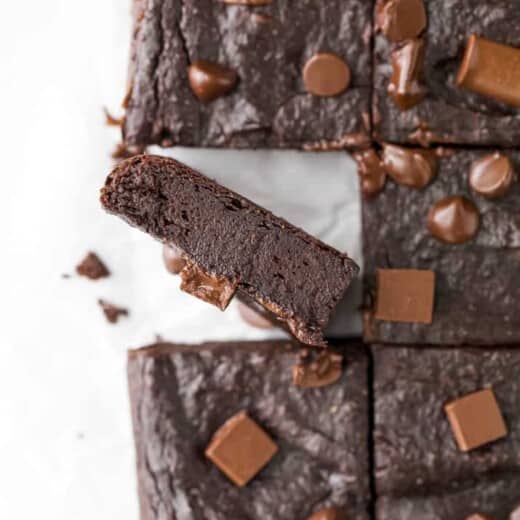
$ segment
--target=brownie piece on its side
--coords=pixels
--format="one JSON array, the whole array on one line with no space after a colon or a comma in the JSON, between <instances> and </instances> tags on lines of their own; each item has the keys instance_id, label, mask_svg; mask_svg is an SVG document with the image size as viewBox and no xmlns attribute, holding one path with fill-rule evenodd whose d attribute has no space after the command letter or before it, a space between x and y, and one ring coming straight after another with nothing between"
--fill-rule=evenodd
<instances>
[{"instance_id":1,"label":"brownie piece on its side","mask_svg":"<svg viewBox=\"0 0 520 520\"><path fill-rule=\"evenodd\" d=\"M344 369L340 378L330 385L317 388L299 388L291 382L293 367L299 360L299 347L287 342L210 343L197 346L177 345L165 343L129 352L128 372L136 446L141 518L147 520L191 518L195 520L212 519L286 520L303 519L325 507L335 506L344 510L350 520L368 520L369 500L367 355L362 345L337 344L335 350L343 355ZM228 479L205 455L208 445L224 423L243 410L273 441L279 450L245 487L239 487Z\"/></svg>"},{"instance_id":2,"label":"brownie piece on its side","mask_svg":"<svg viewBox=\"0 0 520 520\"><path fill-rule=\"evenodd\" d=\"M372 2L364 0L281 0L260 2L200 0L183 1L177 0L135 0L134 27L123 139L132 146L149 144L243 148L340 148L366 143L370 137L369 118L371 65ZM322 61L318 64L326 69L316 77L333 79L333 87L338 81L350 84L335 95L312 94L306 90L317 86L304 81L304 68L314 56L326 53L334 55L347 64L350 74L335 69L332 61Z\"/></svg>"},{"instance_id":3,"label":"brownie piece on its side","mask_svg":"<svg viewBox=\"0 0 520 520\"><path fill-rule=\"evenodd\" d=\"M375 38L373 115L374 135L376 139L398 143L443 143L513 147L520 147L520 105L499 101L500 96L485 96L471 91L456 83L471 34L507 46L520 57L520 12L517 2L509 0L491 0L478 2L474 0L423 0L427 19L426 27L421 31L418 25L415 32L405 35L410 39L389 38L381 27L388 23L392 12L384 7L392 0L376 0L376 34ZM514 91L515 76L513 59L498 55L493 59L487 59L487 64L480 64L477 74L488 74L497 78L496 90L503 91L508 82ZM401 109L388 89L390 83L401 89L402 99L398 102L409 109ZM410 21L403 18L403 26ZM408 98L403 97L408 90Z\"/></svg>"},{"instance_id":4,"label":"brownie piece on its side","mask_svg":"<svg viewBox=\"0 0 520 520\"><path fill-rule=\"evenodd\" d=\"M394 182L402 180L393 172L381 192L363 201L364 277L366 303L365 336L368 342L424 344L499 344L520 343L520 285L518 278L520 271L520 182L520 151L505 151L498 155L489 155L493 151L457 150L438 150L436 173L431 182L419 190ZM416 269L433 271L435 275L433 318L431 323L410 323L377 319L377 283L378 269ZM437 220L432 221L431 208L438 210L440 201L460 196L459 202L446 211L437 211ZM508 184L491 198L479 194L490 190L491 183L498 190L499 182ZM411 163L397 166L410 173L420 165ZM477 164L484 164L487 180L475 174L483 172ZM457 242L451 243L440 241L439 237ZM512 174L508 175L507 164L512 168ZM487 163L477 163L486 157Z\"/></svg>"},{"instance_id":5,"label":"brownie piece on its side","mask_svg":"<svg viewBox=\"0 0 520 520\"><path fill-rule=\"evenodd\" d=\"M256 301L282 321L301 342L314 345L326 345L322 332L332 312L358 271L356 264L347 256L328 246L262 208L173 159L145 155L133 158L119 164L108 177L100 199L104 207L163 242L178 247L184 254L186 264L180 274L182 289L223 309L236 292Z\"/></svg>"},{"instance_id":6,"label":"brownie piece on its side","mask_svg":"<svg viewBox=\"0 0 520 520\"><path fill-rule=\"evenodd\" d=\"M457 507L457 496L467 494L476 502L472 489L478 481L504 481L504 487L516 490L508 499L520 501L520 352L519 348L480 348L428 347L417 345L412 348L387 345L373 347L374 371L374 473L378 496L411 497L430 494L440 497L454 495L452 507ZM502 438L465 452L459 448L445 409L445 404L483 389L491 389L505 422L507 433ZM485 413L481 413L471 427L479 429L487 428ZM446 514L431 518L466 518L463 516ZM489 506L500 508L500 503L496 501ZM419 500L418 504L425 505L427 500ZM381 518L402 518L389 515Z\"/></svg>"}]
</instances>

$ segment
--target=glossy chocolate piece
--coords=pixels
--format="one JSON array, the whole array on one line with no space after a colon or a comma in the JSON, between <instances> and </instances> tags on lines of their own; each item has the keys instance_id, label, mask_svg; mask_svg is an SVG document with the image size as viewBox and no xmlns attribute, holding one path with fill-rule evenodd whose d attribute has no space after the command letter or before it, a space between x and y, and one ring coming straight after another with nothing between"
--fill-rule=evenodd
<instances>
[{"instance_id":1,"label":"glossy chocolate piece","mask_svg":"<svg viewBox=\"0 0 520 520\"><path fill-rule=\"evenodd\" d=\"M361 344L334 344L334 349L345 358L345 367L340 379L333 384L314 389L294 387L291 370L301 351L300 345L286 341L242 342L195 345L159 344L128 353L128 372L135 439L141 518L149 520L190 518L224 520L302 520L323 509L336 507L347 512L351 520L370 520L369 507L370 502L368 438L368 355ZM238 487L203 453L226 419L245 409L248 416L278 445L278 451L244 487ZM237 460L242 454L233 449L225 465Z\"/></svg>"},{"instance_id":2,"label":"glossy chocolate piece","mask_svg":"<svg viewBox=\"0 0 520 520\"><path fill-rule=\"evenodd\" d=\"M343 371L342 362L342 357L337 354L329 352L322 352L317 355L313 356L309 359L305 358L292 367L293 385L303 388L317 388L332 384L339 380Z\"/></svg>"},{"instance_id":3,"label":"glossy chocolate piece","mask_svg":"<svg viewBox=\"0 0 520 520\"><path fill-rule=\"evenodd\" d=\"M222 65L203 60L199 60L190 65L188 75L190 86L195 95L204 103L208 103L220 97L225 95L233 89L237 80L236 72Z\"/></svg>"},{"instance_id":4,"label":"glossy chocolate piece","mask_svg":"<svg viewBox=\"0 0 520 520\"><path fill-rule=\"evenodd\" d=\"M431 208L428 214L427 228L433 236L439 240L448 244L461 244L473 239L478 231L480 223L480 218L478 210L474 203L470 200L464 197L458 196L453 196L437 201Z\"/></svg>"},{"instance_id":5,"label":"glossy chocolate piece","mask_svg":"<svg viewBox=\"0 0 520 520\"><path fill-rule=\"evenodd\" d=\"M373 196L380 192L383 188L386 180L386 172L382 161L378 153L375 149L371 148L360 152L356 152L353 156L358 165L358 172L361 192L363 196L368 198Z\"/></svg>"},{"instance_id":6,"label":"glossy chocolate piece","mask_svg":"<svg viewBox=\"0 0 520 520\"><path fill-rule=\"evenodd\" d=\"M316 96L326 97L337 96L347 89L350 83L351 75L350 68L341 58L334 54L330 53L317 53L310 58L305 65L303 71L303 79L307 92Z\"/></svg>"},{"instance_id":7,"label":"glossy chocolate piece","mask_svg":"<svg viewBox=\"0 0 520 520\"><path fill-rule=\"evenodd\" d=\"M403 111L407 110L420 103L426 95L426 88L420 83L421 79L424 56L424 42L418 38L407 42L401 47L392 52L391 58L392 68L392 75L388 87L388 91L397 106Z\"/></svg>"},{"instance_id":8,"label":"glossy chocolate piece","mask_svg":"<svg viewBox=\"0 0 520 520\"><path fill-rule=\"evenodd\" d=\"M424 4L424 0L378 0L376 7L377 18L376 20L378 29L392 42L396 42L417 37L425 28L427 22Z\"/></svg>"},{"instance_id":9,"label":"glossy chocolate piece","mask_svg":"<svg viewBox=\"0 0 520 520\"><path fill-rule=\"evenodd\" d=\"M498 43L472 34L468 40L463 60L457 78L457 85L461 87L515 107L520 107L520 49Z\"/></svg>"},{"instance_id":10,"label":"glossy chocolate piece","mask_svg":"<svg viewBox=\"0 0 520 520\"><path fill-rule=\"evenodd\" d=\"M435 286L435 272L409 269L378 269L377 274L377 286L375 310L374 316L376 320L392 321L429 324L432 320Z\"/></svg>"},{"instance_id":11,"label":"glossy chocolate piece","mask_svg":"<svg viewBox=\"0 0 520 520\"><path fill-rule=\"evenodd\" d=\"M239 301L238 306L238 311L240 315L244 322L255 328L262 329L270 329L274 327L274 325L267 317L262 314L260 309L255 309L252 305L252 301L249 306Z\"/></svg>"},{"instance_id":12,"label":"glossy chocolate piece","mask_svg":"<svg viewBox=\"0 0 520 520\"><path fill-rule=\"evenodd\" d=\"M224 423L214 435L205 452L206 456L238 486L245 486L275 455L279 449L269 436L248 415L246 411L240 411Z\"/></svg>"},{"instance_id":13,"label":"glossy chocolate piece","mask_svg":"<svg viewBox=\"0 0 520 520\"><path fill-rule=\"evenodd\" d=\"M385 171L396 183L416 189L423 188L431 182L437 171L437 157L433 151L414 148L408 148L387 144L383 145L383 163Z\"/></svg>"},{"instance_id":14,"label":"glossy chocolate piece","mask_svg":"<svg viewBox=\"0 0 520 520\"><path fill-rule=\"evenodd\" d=\"M478 159L472 163L469 175L469 182L471 189L480 195L491 199L503 197L510 191L514 178L514 174L512 162L508 156L496 152L496 153L484 156Z\"/></svg>"}]
</instances>

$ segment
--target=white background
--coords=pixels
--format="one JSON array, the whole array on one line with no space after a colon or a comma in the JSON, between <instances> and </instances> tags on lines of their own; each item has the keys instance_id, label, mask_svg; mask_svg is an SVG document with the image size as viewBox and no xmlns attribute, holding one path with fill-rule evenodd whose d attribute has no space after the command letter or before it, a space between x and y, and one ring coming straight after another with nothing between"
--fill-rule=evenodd
<instances>
[{"instance_id":1,"label":"white background","mask_svg":"<svg viewBox=\"0 0 520 520\"><path fill-rule=\"evenodd\" d=\"M178 291L178 280L163 270L160 246L143 234L104 214L98 204L98 191L112 164L109 155L118 138L117 131L103 127L103 105L117 112L124 92L130 30L130 0L39 0L3 1L0 22L0 100L1 184L0 223L2 227L0 337L0 519L79 520L138 520L132 439L127 400L125 366L127 349L152 342L156 333L175 341L264 337L266 332L254 330L241 322L234 304L225 314ZM359 260L359 208L354 164L346 155L254 152L218 152L175 150L173 154L292 221ZM63 279L90 248L98 252L113 272L112 278L96 282L78 278ZM111 327L104 319L95 301L101 297L130 308L130 317ZM344 333L359 327L347 305L334 329Z\"/></svg>"}]
</instances>

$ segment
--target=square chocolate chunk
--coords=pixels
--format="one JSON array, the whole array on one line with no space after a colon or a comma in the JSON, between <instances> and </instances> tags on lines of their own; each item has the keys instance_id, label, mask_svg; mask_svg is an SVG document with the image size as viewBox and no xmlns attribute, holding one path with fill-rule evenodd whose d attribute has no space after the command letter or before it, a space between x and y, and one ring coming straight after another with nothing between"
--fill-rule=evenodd
<instances>
[{"instance_id":1,"label":"square chocolate chunk","mask_svg":"<svg viewBox=\"0 0 520 520\"><path fill-rule=\"evenodd\" d=\"M405 496L452 493L473 487L477 481L516 478L516 499L520 496L520 352L519 345L514 348L477 348L431 347L416 345L412 348L386 345L373 347L374 367L374 442L375 482L378 495ZM474 399L479 397L472 394L485 388L492 388L508 430L507 434L499 439L468 452L461 451L455 441L451 426L444 409L446 404L469 394ZM490 411L474 417L476 427L487 429ZM484 405L493 410L494 406L486 389L484 396ZM493 423L500 423L499 417L493 417ZM495 433L504 434L503 430L496 429ZM452 518L440 514L437 518ZM459 409L459 420L463 420Z\"/></svg>"},{"instance_id":2,"label":"square chocolate chunk","mask_svg":"<svg viewBox=\"0 0 520 520\"><path fill-rule=\"evenodd\" d=\"M384 148L383 159L389 176L382 190L363 202L363 232L365 307L365 336L367 341L378 342L419 344L472 344L495 345L520 343L520 284L518 280L520 269L520 197L520 152L505 150L499 153L493 150L438 149L429 152L426 161L423 153L414 153L407 148L393 146ZM382 269L415 269L432 271L436 275L433 313L431 324L390 321L377 313L377 272Z\"/></svg>"},{"instance_id":3,"label":"square chocolate chunk","mask_svg":"<svg viewBox=\"0 0 520 520\"><path fill-rule=\"evenodd\" d=\"M516 1L506 0L477 1L473 0L420 0L426 10L426 22L413 25L413 20L422 21L417 6L412 16L405 10L399 11L385 6L392 4L407 4L402 0L376 0L376 29L374 59L374 91L373 102L374 134L377 140L399 143L445 143L510 147L520 147L520 95L518 86L520 51L520 10ZM472 35L480 37L475 46ZM466 53L465 68L461 67Z\"/></svg>"},{"instance_id":4,"label":"square chocolate chunk","mask_svg":"<svg viewBox=\"0 0 520 520\"><path fill-rule=\"evenodd\" d=\"M339 148L367 143L370 132L368 118L370 101L371 63L372 2L364 0L311 0L241 1L193 0L186 2L175 0L137 0L134 11L134 27L124 130L124 138L131 145L151 144L243 148Z\"/></svg>"},{"instance_id":5,"label":"square chocolate chunk","mask_svg":"<svg viewBox=\"0 0 520 520\"><path fill-rule=\"evenodd\" d=\"M302 389L293 383L293 366L301 362L302 348L284 341L270 342L211 343L195 346L162 343L128 353L128 372L136 448L141 517L146 520L179 519L185 518L223 520L237 519L264 520L285 520L304 519L323 508L336 507L345 512L349 519L369 520L368 410L367 355L362 345L336 345L331 348L344 357L342 375L326 386ZM247 431L261 427L263 443L269 437L279 450L244 487L237 487L204 453L230 429L236 433L236 421L243 425L243 410L248 414ZM230 468L229 458L239 455L236 450L222 454L211 448L209 453ZM224 423L233 415L235 419L221 430Z\"/></svg>"}]
</instances>

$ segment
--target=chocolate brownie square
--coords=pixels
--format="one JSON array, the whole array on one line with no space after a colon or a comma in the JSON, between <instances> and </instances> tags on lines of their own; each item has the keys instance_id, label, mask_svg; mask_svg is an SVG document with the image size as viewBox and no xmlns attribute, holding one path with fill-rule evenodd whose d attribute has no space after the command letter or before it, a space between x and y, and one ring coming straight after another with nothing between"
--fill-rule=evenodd
<instances>
[{"instance_id":1,"label":"chocolate brownie square","mask_svg":"<svg viewBox=\"0 0 520 520\"><path fill-rule=\"evenodd\" d=\"M367 341L418 344L506 344L520 342L520 285L517 280L520 269L520 184L517 179L520 172L520 152L458 149L428 151L385 145L382 154L382 163L388 174L386 183L380 192L363 201L364 279L366 304L365 335ZM402 317L392 320L390 314L380 309L381 305L391 306L393 299L396 306L406 309L406 295L402 290L378 295L385 287L378 287L378 274L387 270L421 270L435 273L432 323ZM431 288L425 286L423 302L415 293L413 310L416 315L418 305L431 310Z\"/></svg>"},{"instance_id":2,"label":"chocolate brownie square","mask_svg":"<svg viewBox=\"0 0 520 520\"><path fill-rule=\"evenodd\" d=\"M374 136L379 140L400 143L446 143L511 147L520 146L520 94L518 86L520 79L520 12L517 2L509 0L489 0L480 2L472 0L378 0L375 9L376 28L374 58L374 85L373 108Z\"/></svg>"},{"instance_id":3,"label":"chocolate brownie square","mask_svg":"<svg viewBox=\"0 0 520 520\"><path fill-rule=\"evenodd\" d=\"M214 519L286 520L303 519L324 508L336 507L354 520L369 519L368 413L367 357L362 345L335 344L335 355L343 358L342 371L326 385L297 386L293 381L294 366L301 367L301 348L288 342L271 342L210 343L194 346L164 343L129 352L128 372L136 448L141 518L145 520L189 518L195 520ZM270 460L241 488L214 464L216 442L245 420L247 429L261 429L277 447L276 453L270 450ZM244 448L227 451L227 465L237 464L228 458L243 456Z\"/></svg>"},{"instance_id":4,"label":"chocolate brownie square","mask_svg":"<svg viewBox=\"0 0 520 520\"><path fill-rule=\"evenodd\" d=\"M419 495L456 495L472 488L477 481L502 479L507 483L516 482L516 493L508 498L520 499L520 351L517 344L514 348L479 348L429 347L417 345L412 348L387 345L373 346L374 382L374 472L377 494L381 496L412 497ZM506 433L465 452L457 443L457 433L449 422L450 402L470 397L483 390L492 393L496 400L498 410L505 423ZM500 422L500 418L490 416L482 404L465 421L475 433L489 430L488 420ZM445 515L437 518L460 518L456 516Z\"/></svg>"},{"instance_id":5,"label":"chocolate brownie square","mask_svg":"<svg viewBox=\"0 0 520 520\"><path fill-rule=\"evenodd\" d=\"M224 310L236 293L244 301L260 306L279 322L283 323L301 342L313 345L326 345L323 331L333 311L357 273L358 267L348 256L328 246L241 196L223 187L192 169L172 159L143 155L121 162L108 177L101 198L104 207L163 242L176 247L182 252L185 263L180 273L181 289Z\"/></svg>"},{"instance_id":6,"label":"chocolate brownie square","mask_svg":"<svg viewBox=\"0 0 520 520\"><path fill-rule=\"evenodd\" d=\"M370 133L368 118L370 101L371 65L372 2L364 0L263 0L152 0L148 1L136 0L128 93L125 100L124 138L129 145L146 145L150 144L244 148L338 148L366 143Z\"/></svg>"}]
</instances>

